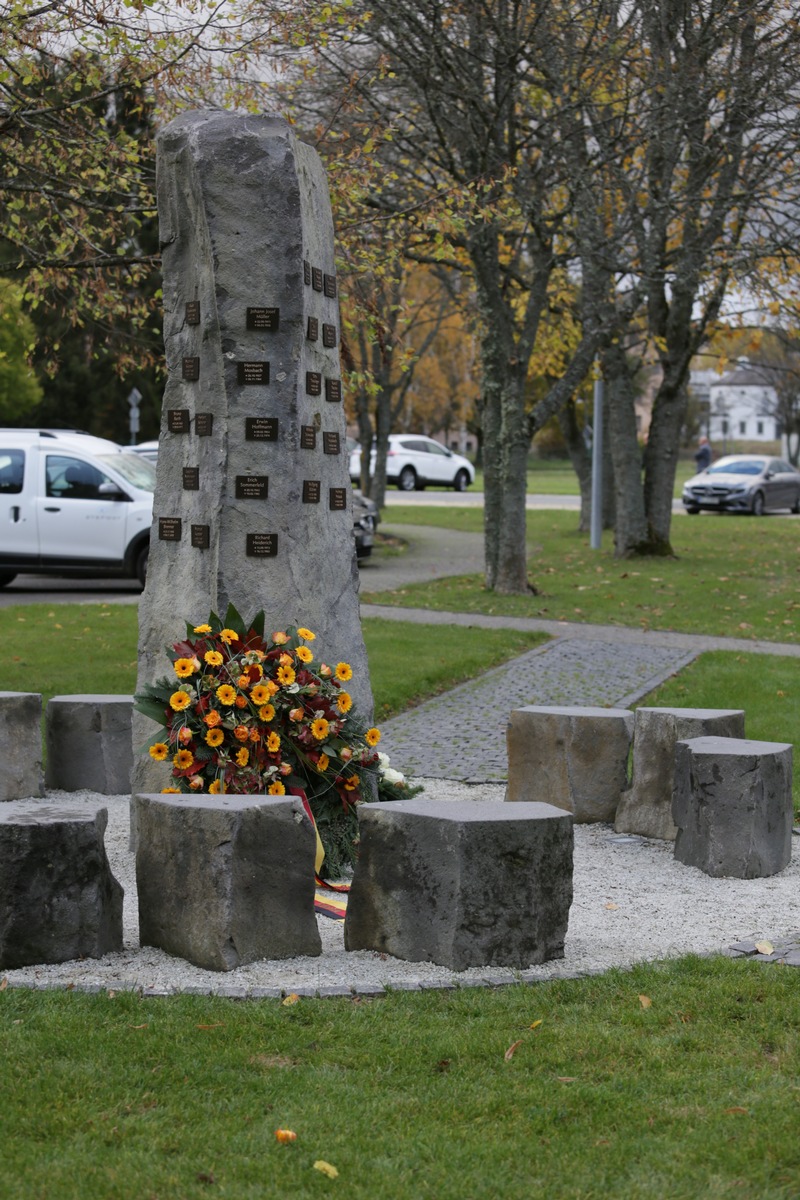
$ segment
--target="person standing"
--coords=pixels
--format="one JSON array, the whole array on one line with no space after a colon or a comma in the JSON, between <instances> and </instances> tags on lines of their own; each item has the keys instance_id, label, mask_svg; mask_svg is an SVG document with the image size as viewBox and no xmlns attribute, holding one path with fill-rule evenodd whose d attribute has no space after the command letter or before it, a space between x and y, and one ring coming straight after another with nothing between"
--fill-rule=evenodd
<instances>
[{"instance_id":1,"label":"person standing","mask_svg":"<svg viewBox=\"0 0 800 1200\"><path fill-rule=\"evenodd\" d=\"M694 457L698 473L704 471L710 465L712 457L712 452L708 437L701 436L698 443L698 450L695 452Z\"/></svg>"}]
</instances>

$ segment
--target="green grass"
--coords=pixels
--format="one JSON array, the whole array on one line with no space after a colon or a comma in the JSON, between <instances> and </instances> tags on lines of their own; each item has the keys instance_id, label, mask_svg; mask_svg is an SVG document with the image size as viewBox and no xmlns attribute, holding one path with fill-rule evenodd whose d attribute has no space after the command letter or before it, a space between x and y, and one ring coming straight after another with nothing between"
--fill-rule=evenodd
<instances>
[{"instance_id":1,"label":"green grass","mask_svg":"<svg viewBox=\"0 0 800 1200\"><path fill-rule=\"evenodd\" d=\"M208 997L144 1000L132 994L89 996L10 989L0 995L0 1040L4 1064L3 1193L6 1200L51 1197L61 1200L192 1200L214 1196L301 1200L335 1193L357 1200L687 1200L789 1200L800 1193L800 1145L796 1136L797 1079L800 1068L800 987L793 969L693 958L585 979L503 989L391 995L379 1001L302 1000L288 1008L275 1001L237 1003ZM282 1126L298 1133L294 1144L278 1145L273 1132ZM334 1165L340 1177L331 1181L313 1168L318 1159Z\"/></svg>"},{"instance_id":2,"label":"green grass","mask_svg":"<svg viewBox=\"0 0 800 1200\"><path fill-rule=\"evenodd\" d=\"M527 474L527 494L541 494L578 496L580 491L576 474L568 460L562 459L546 460L530 459ZM693 460L681 460L678 465L673 493L674 498L679 499L682 493L683 484L697 472ZM482 468L477 468L475 483L470 487L469 491L484 491L484 477Z\"/></svg>"},{"instance_id":3,"label":"green grass","mask_svg":"<svg viewBox=\"0 0 800 1200\"><path fill-rule=\"evenodd\" d=\"M779 518L755 519L744 516L676 517L671 526L675 558L614 559L611 534L604 534L602 550L590 550L588 535L578 534L574 512L528 512L529 575L540 595L504 596L486 591L482 576L453 577L382 593L362 593L362 602L606 624L779 641L797 641L800 631L800 521ZM391 521L481 532L483 512L464 508L407 507L391 509Z\"/></svg>"},{"instance_id":4,"label":"green grass","mask_svg":"<svg viewBox=\"0 0 800 1200\"><path fill-rule=\"evenodd\" d=\"M0 610L0 644L3 648L0 670L0 690L41 692L44 704L52 695L90 693L129 694L135 691L138 615L135 605L81 604L11 606ZM546 635L500 630L421 626L413 623L366 619L363 628L378 719L383 719L437 693L446 690L547 640ZM179 620L175 630L176 640L183 631ZM169 673L169 660L164 655L164 674Z\"/></svg>"}]
</instances>

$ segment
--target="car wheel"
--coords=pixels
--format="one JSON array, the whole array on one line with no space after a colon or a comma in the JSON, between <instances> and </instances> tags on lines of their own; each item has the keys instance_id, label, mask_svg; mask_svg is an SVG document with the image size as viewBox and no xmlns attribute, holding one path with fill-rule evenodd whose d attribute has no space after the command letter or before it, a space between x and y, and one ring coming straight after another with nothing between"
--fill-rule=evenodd
<instances>
[{"instance_id":1,"label":"car wheel","mask_svg":"<svg viewBox=\"0 0 800 1200\"><path fill-rule=\"evenodd\" d=\"M458 492L462 492L466 490L469 485L469 476L466 470L463 469L458 471L455 477L453 485L454 489Z\"/></svg>"},{"instance_id":2,"label":"car wheel","mask_svg":"<svg viewBox=\"0 0 800 1200\"><path fill-rule=\"evenodd\" d=\"M417 483L416 473L412 467L406 466L400 472L397 483L398 489L409 492L415 490Z\"/></svg>"},{"instance_id":3,"label":"car wheel","mask_svg":"<svg viewBox=\"0 0 800 1200\"><path fill-rule=\"evenodd\" d=\"M800 513L800 490L796 495L794 503L790 511L794 514Z\"/></svg>"},{"instance_id":4,"label":"car wheel","mask_svg":"<svg viewBox=\"0 0 800 1200\"><path fill-rule=\"evenodd\" d=\"M751 511L753 515L760 516L764 514L765 507L764 500L764 495L761 491L757 491L753 498Z\"/></svg>"},{"instance_id":5,"label":"car wheel","mask_svg":"<svg viewBox=\"0 0 800 1200\"><path fill-rule=\"evenodd\" d=\"M4 587L11 583L17 576L17 572L0 572L0 588Z\"/></svg>"},{"instance_id":6,"label":"car wheel","mask_svg":"<svg viewBox=\"0 0 800 1200\"><path fill-rule=\"evenodd\" d=\"M688 515L698 515L700 511L698 507L686 507L686 511Z\"/></svg>"},{"instance_id":7,"label":"car wheel","mask_svg":"<svg viewBox=\"0 0 800 1200\"><path fill-rule=\"evenodd\" d=\"M146 582L149 556L149 545L146 545L140 552L136 561L135 574L140 583L144 586Z\"/></svg>"}]
</instances>

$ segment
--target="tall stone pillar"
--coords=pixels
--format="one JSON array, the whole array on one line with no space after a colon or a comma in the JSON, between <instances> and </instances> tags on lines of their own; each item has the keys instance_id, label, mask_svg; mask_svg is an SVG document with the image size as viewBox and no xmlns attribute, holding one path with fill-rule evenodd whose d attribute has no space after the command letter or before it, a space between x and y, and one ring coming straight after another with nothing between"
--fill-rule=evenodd
<instances>
[{"instance_id":1,"label":"tall stone pillar","mask_svg":"<svg viewBox=\"0 0 800 1200\"><path fill-rule=\"evenodd\" d=\"M339 319L331 211L324 170L315 151L297 140L286 120L271 116L242 116L214 111L186 112L164 128L158 138L158 203L163 262L164 330L168 378L164 395L147 584L140 603L138 687L170 671L164 648L184 635L186 620L202 623L212 609L222 617L231 601L245 619L264 608L269 632L295 622L316 632L315 652L326 662L348 661L355 672L349 689L360 712L371 719L372 699L360 620L339 355ZM163 772L145 756L135 753L133 790L154 791L163 786ZM153 723L136 713L133 742L136 751L153 731Z\"/></svg>"}]
</instances>

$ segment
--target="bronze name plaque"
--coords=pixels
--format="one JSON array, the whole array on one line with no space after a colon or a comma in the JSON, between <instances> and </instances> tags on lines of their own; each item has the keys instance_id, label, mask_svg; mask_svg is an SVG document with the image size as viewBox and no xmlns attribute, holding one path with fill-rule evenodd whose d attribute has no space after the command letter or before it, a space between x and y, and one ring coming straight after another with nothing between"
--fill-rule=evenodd
<instances>
[{"instance_id":1,"label":"bronze name plaque","mask_svg":"<svg viewBox=\"0 0 800 1200\"><path fill-rule=\"evenodd\" d=\"M330 455L338 455L340 451L339 432L323 432L323 453Z\"/></svg>"},{"instance_id":2,"label":"bronze name plaque","mask_svg":"<svg viewBox=\"0 0 800 1200\"><path fill-rule=\"evenodd\" d=\"M190 415L188 409L172 409L167 411L167 428L169 432L181 434L190 432Z\"/></svg>"},{"instance_id":3,"label":"bronze name plaque","mask_svg":"<svg viewBox=\"0 0 800 1200\"><path fill-rule=\"evenodd\" d=\"M306 480L303 482L302 501L305 504L315 504L320 502L321 494L321 485L319 480Z\"/></svg>"},{"instance_id":4,"label":"bronze name plaque","mask_svg":"<svg viewBox=\"0 0 800 1200\"><path fill-rule=\"evenodd\" d=\"M239 385L263 385L269 383L270 365L268 361L260 361L256 362L237 362L237 381Z\"/></svg>"},{"instance_id":5,"label":"bronze name plaque","mask_svg":"<svg viewBox=\"0 0 800 1200\"><path fill-rule=\"evenodd\" d=\"M340 379L326 378L325 383L325 393L326 401L331 402L340 402L342 398L341 383Z\"/></svg>"},{"instance_id":6,"label":"bronze name plaque","mask_svg":"<svg viewBox=\"0 0 800 1200\"><path fill-rule=\"evenodd\" d=\"M329 489L329 505L330 509L335 511L347 509L347 489L343 487L333 487Z\"/></svg>"},{"instance_id":7,"label":"bronze name plaque","mask_svg":"<svg viewBox=\"0 0 800 1200\"><path fill-rule=\"evenodd\" d=\"M213 413L197 413L194 421L195 429L195 433L199 436L211 436L213 428Z\"/></svg>"},{"instance_id":8,"label":"bronze name plaque","mask_svg":"<svg viewBox=\"0 0 800 1200\"><path fill-rule=\"evenodd\" d=\"M323 273L321 269L312 267L311 272L311 280L313 291L322 292L323 288Z\"/></svg>"},{"instance_id":9,"label":"bronze name plaque","mask_svg":"<svg viewBox=\"0 0 800 1200\"><path fill-rule=\"evenodd\" d=\"M279 327L279 309L275 307L246 307L246 329L252 331L277 331Z\"/></svg>"},{"instance_id":10,"label":"bronze name plaque","mask_svg":"<svg viewBox=\"0 0 800 1200\"><path fill-rule=\"evenodd\" d=\"M185 321L187 325L195 326L200 324L200 301L191 301L186 303L185 308Z\"/></svg>"},{"instance_id":11,"label":"bronze name plaque","mask_svg":"<svg viewBox=\"0 0 800 1200\"><path fill-rule=\"evenodd\" d=\"M210 545L210 526L201 524L191 524L191 546L195 548L204 549L208 549Z\"/></svg>"},{"instance_id":12,"label":"bronze name plaque","mask_svg":"<svg viewBox=\"0 0 800 1200\"><path fill-rule=\"evenodd\" d=\"M311 281L311 268L309 262L304 260L303 265L304 285L310 285Z\"/></svg>"},{"instance_id":13,"label":"bronze name plaque","mask_svg":"<svg viewBox=\"0 0 800 1200\"><path fill-rule=\"evenodd\" d=\"M182 533L182 519L173 517L161 517L158 522L159 539L166 541L180 541Z\"/></svg>"},{"instance_id":14,"label":"bronze name plaque","mask_svg":"<svg viewBox=\"0 0 800 1200\"><path fill-rule=\"evenodd\" d=\"M182 481L184 490L199 490L199 467L185 467L182 471Z\"/></svg>"},{"instance_id":15,"label":"bronze name plaque","mask_svg":"<svg viewBox=\"0 0 800 1200\"><path fill-rule=\"evenodd\" d=\"M279 424L277 418L255 417L245 419L245 436L247 441L277 441Z\"/></svg>"},{"instance_id":16,"label":"bronze name plaque","mask_svg":"<svg viewBox=\"0 0 800 1200\"><path fill-rule=\"evenodd\" d=\"M312 450L316 449L316 428L312 425L302 425L300 436L300 447L304 449L308 449Z\"/></svg>"},{"instance_id":17,"label":"bronze name plaque","mask_svg":"<svg viewBox=\"0 0 800 1200\"><path fill-rule=\"evenodd\" d=\"M306 373L306 393L311 396L317 396L321 395L322 387L322 373L310 371Z\"/></svg>"},{"instance_id":18,"label":"bronze name plaque","mask_svg":"<svg viewBox=\"0 0 800 1200\"><path fill-rule=\"evenodd\" d=\"M322 328L322 342L324 347L329 348L333 348L337 345L336 328L334 325L323 323Z\"/></svg>"},{"instance_id":19,"label":"bronze name plaque","mask_svg":"<svg viewBox=\"0 0 800 1200\"><path fill-rule=\"evenodd\" d=\"M278 543L278 534L257 533L246 535L246 555L252 557L273 557L277 555Z\"/></svg>"},{"instance_id":20,"label":"bronze name plaque","mask_svg":"<svg viewBox=\"0 0 800 1200\"><path fill-rule=\"evenodd\" d=\"M261 475L237 475L235 479L235 494L237 499L266 499L268 495L268 477Z\"/></svg>"},{"instance_id":21,"label":"bronze name plaque","mask_svg":"<svg viewBox=\"0 0 800 1200\"><path fill-rule=\"evenodd\" d=\"M199 357L184 357L182 360L182 378L186 381L198 381L200 374L200 361Z\"/></svg>"},{"instance_id":22,"label":"bronze name plaque","mask_svg":"<svg viewBox=\"0 0 800 1200\"><path fill-rule=\"evenodd\" d=\"M330 298L335 298L337 293L337 288L336 277L332 275L326 274L324 276L324 295Z\"/></svg>"},{"instance_id":23,"label":"bronze name plaque","mask_svg":"<svg viewBox=\"0 0 800 1200\"><path fill-rule=\"evenodd\" d=\"M307 340L314 342L318 341L319 331L319 322L317 318L309 317L307 325ZM324 333L325 326L323 326L323 331Z\"/></svg>"}]
</instances>

